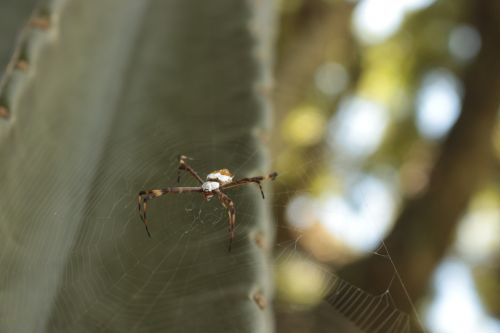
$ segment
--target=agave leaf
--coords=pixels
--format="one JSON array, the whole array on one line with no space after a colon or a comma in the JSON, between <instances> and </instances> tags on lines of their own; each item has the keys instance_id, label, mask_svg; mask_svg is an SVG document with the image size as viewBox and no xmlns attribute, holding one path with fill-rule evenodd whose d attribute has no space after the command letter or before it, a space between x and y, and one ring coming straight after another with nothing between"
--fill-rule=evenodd
<instances>
[{"instance_id":1,"label":"agave leaf","mask_svg":"<svg viewBox=\"0 0 500 333\"><path fill-rule=\"evenodd\" d=\"M26 66L4 72L0 101L10 116L0 120L0 268L0 332L264 332L272 330L271 310L265 305L272 293L267 250L258 244L271 242L272 236L266 201L262 201L257 188L233 189L230 193L236 204L238 225L232 253L227 252L228 239L226 213L216 200L206 203L196 193L162 197L151 202L148 209L152 238L148 239L137 212L137 193L143 189L176 186L178 153L193 156L192 164L202 175L219 168L229 168L240 177L269 171L261 137L267 127L268 109L263 87L267 86L272 9L269 4L224 0L201 1L69 0L48 2L33 15L48 22L27 27L16 52L26 60ZM11 48L15 38L3 39L2 51ZM183 185L196 185L188 175L183 175ZM0 6L15 6L12 0Z\"/></svg>"}]
</instances>

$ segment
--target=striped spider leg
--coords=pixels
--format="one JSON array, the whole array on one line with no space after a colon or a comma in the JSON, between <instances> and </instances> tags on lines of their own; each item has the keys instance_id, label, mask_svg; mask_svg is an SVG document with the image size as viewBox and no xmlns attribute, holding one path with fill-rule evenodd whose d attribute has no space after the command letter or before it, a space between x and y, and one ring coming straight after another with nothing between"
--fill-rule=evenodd
<instances>
[{"instance_id":1,"label":"striped spider leg","mask_svg":"<svg viewBox=\"0 0 500 333\"><path fill-rule=\"evenodd\" d=\"M265 199L264 193L261 184L261 182L268 179L273 180L278 176L277 172L274 172L266 176L260 176L247 178L243 178L232 182L222 186L221 189L227 189L240 186L245 184L252 183L256 183L258 186L260 190L263 199Z\"/></svg>"},{"instance_id":2,"label":"striped spider leg","mask_svg":"<svg viewBox=\"0 0 500 333\"><path fill-rule=\"evenodd\" d=\"M248 178L244 178L222 185L218 193L219 199L227 210L228 211L229 227L230 238L229 243L229 253L231 250L232 242L234 238L234 231L236 223L236 212L235 208L234 203L231 198L221 191L224 189L232 188L251 183L255 183L258 185L263 199L265 199L264 193L261 185L261 181L268 179L274 180L277 176L277 172L273 172L267 176L261 176Z\"/></svg>"},{"instance_id":3,"label":"striped spider leg","mask_svg":"<svg viewBox=\"0 0 500 333\"><path fill-rule=\"evenodd\" d=\"M140 191L138 197L138 208L140 217L143 222L147 233L150 238L152 237L148 228L147 219L146 212L147 214L147 202L150 200L164 195L170 193L176 194L181 193L196 192L200 193L203 192L202 187L171 187L167 188L159 189L155 189L144 191Z\"/></svg>"},{"instance_id":4,"label":"striped spider leg","mask_svg":"<svg viewBox=\"0 0 500 333\"><path fill-rule=\"evenodd\" d=\"M179 184L181 175L180 170L184 170L190 173L193 177L197 179L200 184L203 184L204 182L194 169L187 164L186 160L190 159L191 161L192 159L184 155L179 155L179 165L178 169L177 184L178 182Z\"/></svg>"},{"instance_id":5,"label":"striped spider leg","mask_svg":"<svg viewBox=\"0 0 500 333\"><path fill-rule=\"evenodd\" d=\"M184 170L191 174L201 185L197 187L171 187L160 189L155 189L144 191L140 191L138 197L138 208L140 217L144 224L149 237L151 237L148 227L146 214L147 212L147 202L152 199L171 193L173 194L194 192L202 194L205 200L209 201L212 197L216 196L228 213L229 237L230 237L228 250L231 251L232 242L234 238L236 222L236 212L235 205L231 198L224 193L223 190L251 183L257 184L264 200L264 193L260 182L268 179L273 180L277 177L277 173L274 172L266 176L262 176L246 178L233 181L234 175L227 169L222 169L214 171L208 174L205 181L200 177L192 167L187 163L188 157L180 154L179 159L178 175L177 180L180 181L180 171Z\"/></svg>"},{"instance_id":6,"label":"striped spider leg","mask_svg":"<svg viewBox=\"0 0 500 333\"><path fill-rule=\"evenodd\" d=\"M222 204L226 209L228 213L229 233L230 237L229 241L228 252L231 252L232 242L234 238L234 233L236 221L236 212L234 203L231 198L222 192L218 190L218 197Z\"/></svg>"}]
</instances>

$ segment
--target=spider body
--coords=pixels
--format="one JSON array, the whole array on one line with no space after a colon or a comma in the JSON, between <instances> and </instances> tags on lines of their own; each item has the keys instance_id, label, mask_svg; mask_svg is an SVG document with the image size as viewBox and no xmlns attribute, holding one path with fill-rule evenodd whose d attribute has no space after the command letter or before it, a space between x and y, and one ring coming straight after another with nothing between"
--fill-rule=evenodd
<instances>
[{"instance_id":1,"label":"spider body","mask_svg":"<svg viewBox=\"0 0 500 333\"><path fill-rule=\"evenodd\" d=\"M207 175L206 180L201 186L204 192L204 196L207 201L211 199L215 194L215 190L217 190L222 186L231 183L234 177L231 172L227 169L217 170L213 171Z\"/></svg>"},{"instance_id":2,"label":"spider body","mask_svg":"<svg viewBox=\"0 0 500 333\"><path fill-rule=\"evenodd\" d=\"M178 178L178 183L180 180L180 171L184 170L190 173L201 185L197 187L172 187L161 189L155 189L139 192L138 201L138 207L140 216L145 226L148 236L151 237L148 227L146 215L147 207L147 202L152 199L162 196L169 193L197 192L202 194L205 200L209 201L212 197L216 196L228 212L230 240L229 241L229 251L231 251L231 247L234 236L234 232L236 220L236 212L234 203L230 197L225 194L223 190L251 183L257 184L264 200L264 194L260 182L267 179L274 180L278 174L274 172L266 176L261 176L234 180L233 174L227 169L215 170L208 174L205 181L185 162L189 158L181 154L179 157Z\"/></svg>"}]
</instances>

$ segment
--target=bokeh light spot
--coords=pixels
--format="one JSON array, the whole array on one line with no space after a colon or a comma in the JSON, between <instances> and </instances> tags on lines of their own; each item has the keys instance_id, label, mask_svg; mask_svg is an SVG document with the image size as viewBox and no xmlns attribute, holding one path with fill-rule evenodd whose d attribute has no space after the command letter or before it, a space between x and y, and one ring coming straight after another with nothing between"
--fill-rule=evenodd
<instances>
[{"instance_id":1,"label":"bokeh light spot","mask_svg":"<svg viewBox=\"0 0 500 333\"><path fill-rule=\"evenodd\" d=\"M308 306L312 306L317 304L322 301L323 293L326 288L327 278L319 265L306 259L295 256L282 261L278 263L276 274L278 293L278 298L297 305Z\"/></svg>"},{"instance_id":2,"label":"bokeh light spot","mask_svg":"<svg viewBox=\"0 0 500 333\"><path fill-rule=\"evenodd\" d=\"M419 132L425 137L429 139L439 139L446 135L458 118L460 112L461 102L461 88L455 76L446 70L435 70L425 75L419 92L417 98L417 108L416 121Z\"/></svg>"},{"instance_id":3,"label":"bokeh light spot","mask_svg":"<svg viewBox=\"0 0 500 333\"><path fill-rule=\"evenodd\" d=\"M318 143L323 137L325 130L325 123L326 119L319 109L311 105L307 105L296 108L289 113L286 118L283 125L283 137L293 144L301 146L306 146Z\"/></svg>"},{"instance_id":4,"label":"bokeh light spot","mask_svg":"<svg viewBox=\"0 0 500 333\"><path fill-rule=\"evenodd\" d=\"M455 247L462 256L472 263L479 264L493 260L500 252L500 202L497 191L493 189L485 189L476 194L471 202L469 210L462 219L458 229Z\"/></svg>"},{"instance_id":5,"label":"bokeh light spot","mask_svg":"<svg viewBox=\"0 0 500 333\"><path fill-rule=\"evenodd\" d=\"M430 307L427 314L427 321L432 332L447 333L473 333L477 332L488 333L498 333L500 329L500 323L491 319L486 315L478 297L475 291L474 283L468 267L463 263L455 259L447 259L438 268L434 278L434 286L436 294L436 298Z\"/></svg>"},{"instance_id":6,"label":"bokeh light spot","mask_svg":"<svg viewBox=\"0 0 500 333\"><path fill-rule=\"evenodd\" d=\"M364 0L359 3L354 12L353 17L353 25L354 31L359 40L367 44L374 44L382 42L396 32L399 28L407 12L422 9L432 4L435 0Z\"/></svg>"},{"instance_id":7,"label":"bokeh light spot","mask_svg":"<svg viewBox=\"0 0 500 333\"><path fill-rule=\"evenodd\" d=\"M299 195L291 199L287 205L286 209L286 213L287 221L294 227L302 230L308 228L313 224L318 221L318 205L312 197L304 195Z\"/></svg>"},{"instance_id":8,"label":"bokeh light spot","mask_svg":"<svg viewBox=\"0 0 500 333\"><path fill-rule=\"evenodd\" d=\"M350 186L350 191L344 196L328 193L318 198L303 195L295 198L288 204L286 214L288 223L297 228L305 231L316 223L323 225L327 232L345 247L355 252L364 252L373 250L389 227L395 211L396 205L394 194L386 184L373 176L365 175Z\"/></svg>"},{"instance_id":9,"label":"bokeh light spot","mask_svg":"<svg viewBox=\"0 0 500 333\"><path fill-rule=\"evenodd\" d=\"M466 62L474 58L478 53L481 47L481 38L479 33L474 27L467 25L459 25L452 30L450 36L448 45L450 52L457 60Z\"/></svg>"},{"instance_id":10,"label":"bokeh light spot","mask_svg":"<svg viewBox=\"0 0 500 333\"><path fill-rule=\"evenodd\" d=\"M320 222L333 234L342 239L348 246L357 251L370 251L374 249L390 225L395 209L395 202L393 194L389 188L380 180L372 176L365 176L351 186L351 192L344 197L332 196L323 201L319 213Z\"/></svg>"},{"instance_id":11,"label":"bokeh light spot","mask_svg":"<svg viewBox=\"0 0 500 333\"><path fill-rule=\"evenodd\" d=\"M388 110L383 106L373 101L358 97L350 97L341 102L338 113L330 122L329 129L328 142L337 153L342 153L353 158L363 158L374 152L381 142L389 121Z\"/></svg>"}]
</instances>

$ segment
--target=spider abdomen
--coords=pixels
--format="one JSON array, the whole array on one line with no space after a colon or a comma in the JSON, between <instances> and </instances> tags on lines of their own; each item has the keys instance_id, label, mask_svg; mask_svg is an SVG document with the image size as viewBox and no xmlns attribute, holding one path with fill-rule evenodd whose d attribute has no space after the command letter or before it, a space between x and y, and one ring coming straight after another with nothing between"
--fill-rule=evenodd
<instances>
[{"instance_id":1,"label":"spider abdomen","mask_svg":"<svg viewBox=\"0 0 500 333\"><path fill-rule=\"evenodd\" d=\"M207 181L212 181L217 182L222 185L228 184L228 183L232 182L233 178L233 176L229 170L227 169L221 169L212 172L207 175Z\"/></svg>"}]
</instances>

